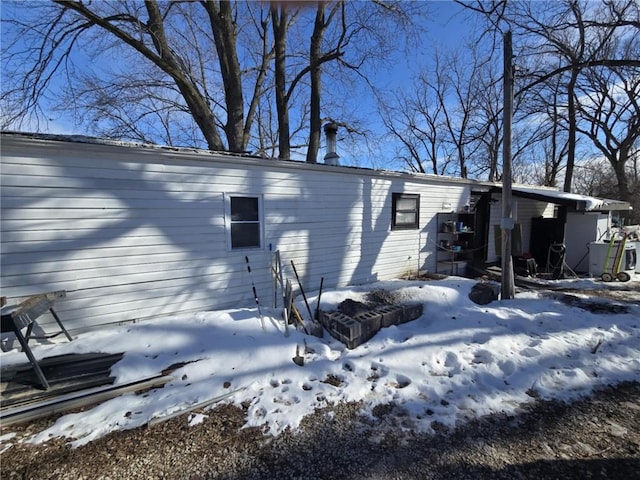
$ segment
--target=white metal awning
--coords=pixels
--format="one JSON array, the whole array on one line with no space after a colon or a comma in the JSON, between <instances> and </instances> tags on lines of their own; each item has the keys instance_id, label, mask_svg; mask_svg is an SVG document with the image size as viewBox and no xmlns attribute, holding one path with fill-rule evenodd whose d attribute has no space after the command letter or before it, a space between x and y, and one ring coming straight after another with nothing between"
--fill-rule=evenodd
<instances>
[{"instance_id":1,"label":"white metal awning","mask_svg":"<svg viewBox=\"0 0 640 480\"><path fill-rule=\"evenodd\" d=\"M627 211L632 209L631 205L627 202L617 200L594 197L572 193L569 193L551 189L522 186L512 186L512 192L513 196L532 199L569 207L576 211L588 212L591 211ZM501 187L497 187L497 191L501 191Z\"/></svg>"}]
</instances>

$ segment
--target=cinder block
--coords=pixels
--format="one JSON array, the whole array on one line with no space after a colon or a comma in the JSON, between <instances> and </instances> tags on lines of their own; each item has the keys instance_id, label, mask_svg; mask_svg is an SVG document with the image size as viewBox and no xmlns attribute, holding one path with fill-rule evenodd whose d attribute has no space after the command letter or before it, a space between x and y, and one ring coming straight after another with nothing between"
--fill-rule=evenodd
<instances>
[{"instance_id":1,"label":"cinder block","mask_svg":"<svg viewBox=\"0 0 640 480\"><path fill-rule=\"evenodd\" d=\"M364 343L365 341L362 336L354 339L348 339L336 332L332 332L331 335L336 339L341 342L349 349L353 349L360 345Z\"/></svg>"},{"instance_id":2,"label":"cinder block","mask_svg":"<svg viewBox=\"0 0 640 480\"><path fill-rule=\"evenodd\" d=\"M325 329L330 330L332 326L333 321L332 320L332 314L336 312L326 312L321 310L319 313L319 317L318 319L321 324Z\"/></svg>"},{"instance_id":3,"label":"cinder block","mask_svg":"<svg viewBox=\"0 0 640 480\"><path fill-rule=\"evenodd\" d=\"M403 305L403 319L402 324L416 319L420 317L423 313L423 304L419 303L414 304L407 304Z\"/></svg>"},{"instance_id":4,"label":"cinder block","mask_svg":"<svg viewBox=\"0 0 640 480\"><path fill-rule=\"evenodd\" d=\"M333 330L345 338L349 340L353 340L359 338L362 334L361 324L352 318L342 314L344 318L337 319L334 325Z\"/></svg>"},{"instance_id":5,"label":"cinder block","mask_svg":"<svg viewBox=\"0 0 640 480\"><path fill-rule=\"evenodd\" d=\"M347 346L347 348L351 349L355 348L363 343L367 340L362 334L362 331L360 323L353 319L345 315L333 324L333 328L328 330L330 335Z\"/></svg>"},{"instance_id":6,"label":"cinder block","mask_svg":"<svg viewBox=\"0 0 640 480\"><path fill-rule=\"evenodd\" d=\"M319 320L322 326L328 331L331 336L346 345L350 350L365 342L362 335L362 328L360 323L352 318L341 312L324 312L320 311Z\"/></svg>"},{"instance_id":7,"label":"cinder block","mask_svg":"<svg viewBox=\"0 0 640 480\"><path fill-rule=\"evenodd\" d=\"M366 312L363 312L353 317L356 321L360 323L361 327L363 342L371 338L380 330L382 322L382 314L378 312L374 311L370 311Z\"/></svg>"},{"instance_id":8,"label":"cinder block","mask_svg":"<svg viewBox=\"0 0 640 480\"><path fill-rule=\"evenodd\" d=\"M381 327L388 327L392 325L397 325L401 323L404 315L402 306L390 305L375 308L375 312L381 314L382 317L381 322Z\"/></svg>"},{"instance_id":9,"label":"cinder block","mask_svg":"<svg viewBox=\"0 0 640 480\"><path fill-rule=\"evenodd\" d=\"M319 316L319 320L322 325L329 331L335 329L336 324L345 320L352 318L339 311L329 312L325 312L321 311Z\"/></svg>"}]
</instances>

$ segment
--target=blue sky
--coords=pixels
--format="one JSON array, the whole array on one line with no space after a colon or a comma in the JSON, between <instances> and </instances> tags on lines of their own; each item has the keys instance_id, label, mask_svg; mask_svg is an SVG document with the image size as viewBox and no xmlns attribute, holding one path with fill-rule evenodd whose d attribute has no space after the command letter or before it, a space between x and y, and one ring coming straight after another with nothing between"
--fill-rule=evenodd
<instances>
[{"instance_id":1,"label":"blue sky","mask_svg":"<svg viewBox=\"0 0 640 480\"><path fill-rule=\"evenodd\" d=\"M393 68L388 70L382 69L375 73L374 83L380 88L390 91L409 88L413 77L421 68L429 65L433 60L434 47L441 49L455 48L461 46L470 29L466 20L469 14L453 1L427 1L431 13L430 17L422 26L425 32L424 37L416 48L407 55L399 51L392 60ZM56 112L46 112L47 122L40 122L37 128L40 132L67 134L83 134L88 133L75 127L72 115ZM388 157L392 152L371 156L369 151L364 148L360 152L357 145L350 145L348 150L344 144L337 147L343 164L366 166L376 166L375 157ZM368 128L377 135L382 135L384 131L382 124L378 119L375 102L370 94L366 92L355 96L355 107L360 111L367 111L366 117L371 121ZM14 4L3 2L2 7L7 12L16 8L23 9L25 4L19 2ZM92 64L80 53L74 57L81 64L90 66ZM23 130L36 130L36 125L24 125ZM106 64L102 63L94 68L104 69ZM320 150L319 159L323 157L324 151ZM347 98L346 103L354 100ZM59 81L64 81L61 75Z\"/></svg>"}]
</instances>

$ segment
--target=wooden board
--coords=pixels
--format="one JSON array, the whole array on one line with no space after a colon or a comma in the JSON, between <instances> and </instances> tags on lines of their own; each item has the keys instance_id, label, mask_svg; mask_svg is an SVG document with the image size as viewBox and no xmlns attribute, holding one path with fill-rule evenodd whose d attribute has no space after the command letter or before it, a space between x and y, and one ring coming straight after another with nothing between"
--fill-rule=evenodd
<instances>
[{"instance_id":1,"label":"wooden board","mask_svg":"<svg viewBox=\"0 0 640 480\"><path fill-rule=\"evenodd\" d=\"M40 389L40 384L30 364L9 365L2 368L1 373L2 382L0 386L0 411L23 405L31 404L50 399L73 392L104 385L112 384L114 380L110 372L112 366L122 358L124 354L87 353L89 354L72 354L42 359L39 364L48 380L50 388L46 390Z\"/></svg>"}]
</instances>

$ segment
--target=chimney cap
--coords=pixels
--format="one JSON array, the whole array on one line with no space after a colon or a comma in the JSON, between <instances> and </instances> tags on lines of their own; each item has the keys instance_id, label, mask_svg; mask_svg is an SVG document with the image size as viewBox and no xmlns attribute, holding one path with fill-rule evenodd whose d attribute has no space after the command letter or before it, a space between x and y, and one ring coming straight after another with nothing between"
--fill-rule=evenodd
<instances>
[{"instance_id":1,"label":"chimney cap","mask_svg":"<svg viewBox=\"0 0 640 480\"><path fill-rule=\"evenodd\" d=\"M333 122L328 122L330 123L325 124L324 128L325 134L330 133L337 133L338 129L338 125L337 124Z\"/></svg>"}]
</instances>

